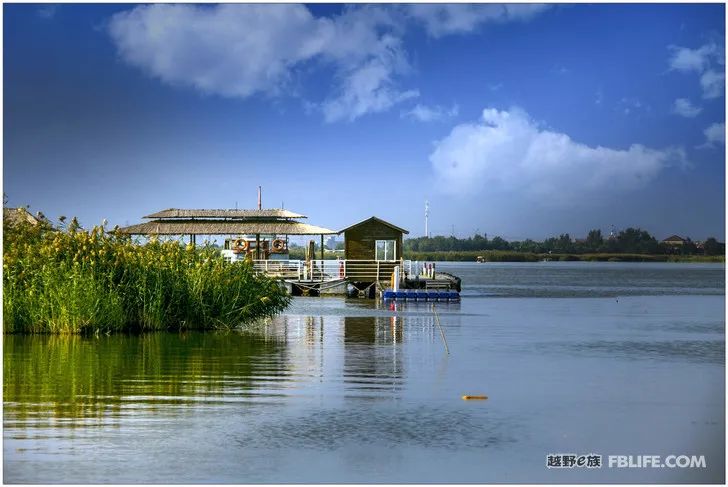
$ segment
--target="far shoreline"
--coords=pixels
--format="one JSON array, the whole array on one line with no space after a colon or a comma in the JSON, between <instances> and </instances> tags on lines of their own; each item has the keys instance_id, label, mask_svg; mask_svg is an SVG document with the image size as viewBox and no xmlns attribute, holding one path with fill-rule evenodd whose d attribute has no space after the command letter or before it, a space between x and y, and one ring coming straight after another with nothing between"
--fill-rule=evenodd
<instances>
[{"instance_id":1,"label":"far shoreline","mask_svg":"<svg viewBox=\"0 0 728 487\"><path fill-rule=\"evenodd\" d=\"M405 251L403 258L407 260L433 262L477 262L481 256L484 262L541 262L545 261L562 262L631 262L706 263L725 263L725 255L708 256L704 255L652 254L616 253L585 253L581 254L571 253L538 253L507 251L489 250L485 251L431 251L421 252ZM324 260L335 260L343 257L343 251L338 251L325 250ZM296 252L300 249L291 249L291 259L304 259L303 255L297 256ZM303 248L299 252L303 254Z\"/></svg>"}]
</instances>

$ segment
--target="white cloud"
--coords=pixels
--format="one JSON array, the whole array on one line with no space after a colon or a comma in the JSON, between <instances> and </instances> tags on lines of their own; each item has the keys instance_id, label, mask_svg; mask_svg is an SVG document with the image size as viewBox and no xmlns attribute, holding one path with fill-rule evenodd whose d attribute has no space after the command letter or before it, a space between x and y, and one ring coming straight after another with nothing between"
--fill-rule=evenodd
<instances>
[{"instance_id":1,"label":"white cloud","mask_svg":"<svg viewBox=\"0 0 728 487\"><path fill-rule=\"evenodd\" d=\"M46 4L39 7L36 12L37 12L38 16L44 19L52 19L56 14L58 10L59 5L55 4Z\"/></svg>"},{"instance_id":2,"label":"white cloud","mask_svg":"<svg viewBox=\"0 0 728 487\"><path fill-rule=\"evenodd\" d=\"M706 142L702 147L713 147L725 144L725 123L714 123L704 130L704 134L706 138Z\"/></svg>"},{"instance_id":3,"label":"white cloud","mask_svg":"<svg viewBox=\"0 0 728 487\"><path fill-rule=\"evenodd\" d=\"M408 118L423 122L427 122L438 121L457 116L459 112L459 107L455 104L449 109L439 106L429 106L418 104L415 107L407 111L403 111L400 116L403 118Z\"/></svg>"},{"instance_id":4,"label":"white cloud","mask_svg":"<svg viewBox=\"0 0 728 487\"><path fill-rule=\"evenodd\" d=\"M723 95L725 82L725 73L709 69L703 73L700 79L700 83L703 91L703 98L710 99L717 98Z\"/></svg>"},{"instance_id":5,"label":"white cloud","mask_svg":"<svg viewBox=\"0 0 728 487\"><path fill-rule=\"evenodd\" d=\"M470 31L484 23L528 20L549 7L535 4L501 5L420 5L405 6L361 5L344 7L341 14L316 17L303 4L235 4L211 5L179 4L152 4L140 6L112 15L108 30L120 56L125 62L170 85L193 88L203 93L243 99L258 94L273 96L298 94L301 82L308 76L319 75L327 85L327 95L317 101L305 100L307 110L321 112L326 121L354 120L366 114L386 111L405 100L420 96L417 89L400 87L400 79L412 70L402 43L403 32L414 22L423 22L434 35Z\"/></svg>"},{"instance_id":6,"label":"white cloud","mask_svg":"<svg viewBox=\"0 0 728 487\"><path fill-rule=\"evenodd\" d=\"M292 4L225 4L210 6L155 4L137 7L114 15L109 23L109 32L124 60L168 84L193 87L205 93L244 98L257 93L276 95L293 91L292 80L308 66L319 63L333 66L335 74L335 96L322 101L320 107L328 121L347 119L352 120L367 113L382 111L401 101L416 95L416 90L401 91L396 85L395 75L406 73L409 67L393 20L387 11L378 7L359 7L345 10L340 16L315 18L305 6Z\"/></svg>"},{"instance_id":7,"label":"white cloud","mask_svg":"<svg viewBox=\"0 0 728 487\"><path fill-rule=\"evenodd\" d=\"M573 141L568 135L548 130L531 120L527 113L517 108L507 111L485 108L480 123L466 123L454 127L449 135L437 143L429 159L440 187L448 193L466 193L486 190L490 187L518 192L548 201L563 202L600 191L607 192L641 188L654 178L669 164L685 162L684 152L680 149L654 150L635 143L627 149L613 149L599 146L592 147Z\"/></svg>"},{"instance_id":8,"label":"white cloud","mask_svg":"<svg viewBox=\"0 0 728 487\"><path fill-rule=\"evenodd\" d=\"M439 37L450 34L457 34L471 32L482 24L489 23L500 23L512 21L527 21L546 10L551 5L541 4L408 4L407 8L410 16L423 23L429 35L433 37Z\"/></svg>"},{"instance_id":9,"label":"white cloud","mask_svg":"<svg viewBox=\"0 0 728 487\"><path fill-rule=\"evenodd\" d=\"M702 108L694 105L692 103L689 99L679 98L674 101L673 108L673 112L684 117L691 118L697 116L702 110Z\"/></svg>"},{"instance_id":10,"label":"white cloud","mask_svg":"<svg viewBox=\"0 0 728 487\"><path fill-rule=\"evenodd\" d=\"M718 55L719 50L717 44L712 43L701 46L699 49L693 49L676 46L667 47L672 51L672 55L669 61L671 69L682 71L690 71L703 72L710 64L712 58Z\"/></svg>"},{"instance_id":11,"label":"white cloud","mask_svg":"<svg viewBox=\"0 0 728 487\"><path fill-rule=\"evenodd\" d=\"M683 72L694 72L700 75L700 83L702 90L704 99L711 99L721 97L724 91L725 77L722 66L725 64L725 51L719 44L712 42L702 46L697 49L693 49L676 46L668 46L672 53L669 62L671 69ZM722 68L715 69L716 64Z\"/></svg>"}]
</instances>

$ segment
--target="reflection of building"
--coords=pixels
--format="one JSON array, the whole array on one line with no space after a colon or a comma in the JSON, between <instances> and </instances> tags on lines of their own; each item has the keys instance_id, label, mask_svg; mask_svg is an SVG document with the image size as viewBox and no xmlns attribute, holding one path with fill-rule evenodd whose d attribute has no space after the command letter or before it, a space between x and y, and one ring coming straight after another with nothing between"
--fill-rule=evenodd
<instances>
[{"instance_id":1,"label":"reflection of building","mask_svg":"<svg viewBox=\"0 0 728 487\"><path fill-rule=\"evenodd\" d=\"M400 351L398 345L402 339L403 318L397 317L349 317L344 317L344 381L354 389L367 391L385 389L399 388L403 374L402 362L399 357Z\"/></svg>"},{"instance_id":2,"label":"reflection of building","mask_svg":"<svg viewBox=\"0 0 728 487\"><path fill-rule=\"evenodd\" d=\"M403 332L404 318L396 316L384 317L358 317L348 316L344 318L344 337L345 343L374 344L380 345L401 343L403 339Z\"/></svg>"}]
</instances>

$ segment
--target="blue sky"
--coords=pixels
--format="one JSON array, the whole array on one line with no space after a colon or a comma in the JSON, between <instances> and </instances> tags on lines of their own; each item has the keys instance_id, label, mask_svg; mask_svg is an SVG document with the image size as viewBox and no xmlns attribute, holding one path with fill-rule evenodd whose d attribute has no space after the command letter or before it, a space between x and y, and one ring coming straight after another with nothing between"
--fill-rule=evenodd
<instances>
[{"instance_id":1,"label":"blue sky","mask_svg":"<svg viewBox=\"0 0 728 487\"><path fill-rule=\"evenodd\" d=\"M374 214L410 231L411 237L424 234L424 202L429 199L431 234L467 236L477 231L510 239L541 238L567 232L578 238L593 228L640 226L661 239L675 233L697 239L725 234L725 17L723 4L491 5L167 5L4 4L4 122L3 187L11 206L28 205L52 218L75 215L89 227L105 218L112 226L138 223L145 214L167 208L253 208L258 184L263 186L264 207L284 207L309 215L311 223L338 229Z\"/></svg>"}]
</instances>

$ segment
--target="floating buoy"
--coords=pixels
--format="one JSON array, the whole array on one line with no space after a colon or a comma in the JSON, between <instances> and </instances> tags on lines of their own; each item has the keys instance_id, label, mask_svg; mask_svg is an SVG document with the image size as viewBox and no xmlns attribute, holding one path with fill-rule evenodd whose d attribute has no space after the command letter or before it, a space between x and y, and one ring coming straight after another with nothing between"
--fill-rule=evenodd
<instances>
[{"instance_id":1,"label":"floating buoy","mask_svg":"<svg viewBox=\"0 0 728 487\"><path fill-rule=\"evenodd\" d=\"M485 400L489 398L485 395L463 395L462 398L464 400Z\"/></svg>"}]
</instances>

